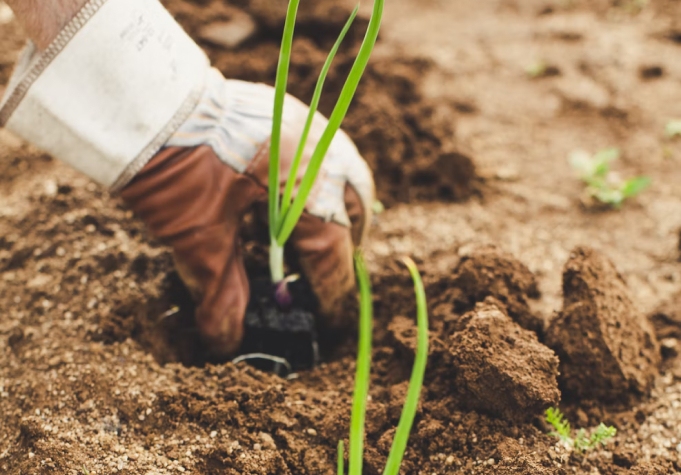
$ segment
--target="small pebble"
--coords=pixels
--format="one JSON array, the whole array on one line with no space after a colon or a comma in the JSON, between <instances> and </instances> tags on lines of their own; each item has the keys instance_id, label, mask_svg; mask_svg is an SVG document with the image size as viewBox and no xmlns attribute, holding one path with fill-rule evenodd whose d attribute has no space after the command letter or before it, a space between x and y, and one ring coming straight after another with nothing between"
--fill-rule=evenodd
<instances>
[{"instance_id":1,"label":"small pebble","mask_svg":"<svg viewBox=\"0 0 681 475\"><path fill-rule=\"evenodd\" d=\"M317 431L315 429L311 428L309 429L307 429L307 433L312 436L316 436L317 435Z\"/></svg>"}]
</instances>

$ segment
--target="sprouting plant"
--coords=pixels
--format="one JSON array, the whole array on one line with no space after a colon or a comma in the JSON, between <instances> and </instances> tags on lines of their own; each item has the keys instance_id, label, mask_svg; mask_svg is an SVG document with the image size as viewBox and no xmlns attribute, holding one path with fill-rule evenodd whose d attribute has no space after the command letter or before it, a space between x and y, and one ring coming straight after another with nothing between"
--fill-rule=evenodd
<instances>
[{"instance_id":1,"label":"sprouting plant","mask_svg":"<svg viewBox=\"0 0 681 475\"><path fill-rule=\"evenodd\" d=\"M571 427L569 422L558 408L549 407L546 411L546 421L555 429L549 434L560 438L564 442L571 440Z\"/></svg>"},{"instance_id":2,"label":"sprouting plant","mask_svg":"<svg viewBox=\"0 0 681 475\"><path fill-rule=\"evenodd\" d=\"M531 64L526 68L526 72L529 77L534 78L538 78L544 76L547 70L548 66L546 62L542 60L537 60Z\"/></svg>"},{"instance_id":3,"label":"sprouting plant","mask_svg":"<svg viewBox=\"0 0 681 475\"><path fill-rule=\"evenodd\" d=\"M284 189L283 198L279 194L281 128L296 17L300 0L290 0L286 17L275 83L275 96L270 151L269 186L269 216L271 244L270 249L270 270L273 283L285 287L284 270L284 246L303 212L309 195L316 180L324 158L347 112L368 62L378 37L383 11L384 0L375 0L374 6L365 37L323 133L314 150L294 198L293 195L300 163L316 110L318 106L324 83L332 62L345 36L356 16L359 7L355 8L328 56L319 76L310 106L309 112Z\"/></svg>"},{"instance_id":4,"label":"sprouting plant","mask_svg":"<svg viewBox=\"0 0 681 475\"><path fill-rule=\"evenodd\" d=\"M357 366L350 427L349 475L361 475L363 463L364 426L369 383L369 374L371 363L371 335L373 323L372 296L369 276L362 256L359 251L355 257L356 268L360 297L360 314ZM425 291L418 269L411 259L405 257L403 261L407 267L414 283L417 308L417 324L418 332L416 356L406 398L390 452L382 475L396 475L399 471L417 409L426 368L428 352L428 318ZM338 474L343 474L343 446L341 441L338 450Z\"/></svg>"},{"instance_id":5,"label":"sprouting plant","mask_svg":"<svg viewBox=\"0 0 681 475\"><path fill-rule=\"evenodd\" d=\"M615 148L610 148L599 151L593 156L583 151L575 151L570 155L570 165L577 170L587 187L585 191L588 198L593 199L618 209L626 199L631 198L639 194L649 186L651 182L650 178L645 176L638 176L624 180L616 173L611 170L611 163L619 158L619 150Z\"/></svg>"},{"instance_id":6,"label":"sprouting plant","mask_svg":"<svg viewBox=\"0 0 681 475\"><path fill-rule=\"evenodd\" d=\"M558 408L548 408L546 411L546 421L555 429L549 434L559 438L564 445L580 453L586 452L595 448L599 445L606 445L608 441L616 435L617 431L614 427L601 423L596 429L589 433L584 429L579 429L573 439L570 424Z\"/></svg>"},{"instance_id":7,"label":"sprouting plant","mask_svg":"<svg viewBox=\"0 0 681 475\"><path fill-rule=\"evenodd\" d=\"M681 120L672 120L667 123L665 127L665 135L669 138L681 137Z\"/></svg>"},{"instance_id":8,"label":"sprouting plant","mask_svg":"<svg viewBox=\"0 0 681 475\"><path fill-rule=\"evenodd\" d=\"M587 433L585 429L580 429L575 438L574 445L577 450L581 452L587 451L595 448L599 445L605 446L609 440L615 436L617 431L614 427L600 423L598 427L589 435Z\"/></svg>"}]
</instances>

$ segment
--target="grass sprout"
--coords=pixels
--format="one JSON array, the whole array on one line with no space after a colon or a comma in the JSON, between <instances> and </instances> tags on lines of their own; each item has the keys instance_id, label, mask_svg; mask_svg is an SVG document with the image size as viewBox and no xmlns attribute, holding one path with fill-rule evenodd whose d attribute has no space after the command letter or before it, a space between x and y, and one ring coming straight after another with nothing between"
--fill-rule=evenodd
<instances>
[{"instance_id":1,"label":"grass sprout","mask_svg":"<svg viewBox=\"0 0 681 475\"><path fill-rule=\"evenodd\" d=\"M651 179L646 176L638 176L624 180L615 172L611 171L611 164L619 158L619 150L615 148L608 148L598 152L593 156L584 151L575 151L570 156L570 164L579 174L581 179L586 185L586 197L591 201L595 200L599 202L619 209L624 201L638 195L650 185Z\"/></svg>"},{"instance_id":2,"label":"grass sprout","mask_svg":"<svg viewBox=\"0 0 681 475\"><path fill-rule=\"evenodd\" d=\"M390 453L383 475L397 475L405 452L409 436L417 410L427 363L429 341L427 304L424 286L416 264L409 258L404 258L403 263L407 266L412 278L416 297L417 311L417 326L418 330L416 355L406 399Z\"/></svg>"},{"instance_id":3,"label":"grass sprout","mask_svg":"<svg viewBox=\"0 0 681 475\"><path fill-rule=\"evenodd\" d=\"M601 423L594 430L589 433L584 429L579 429L573 439L570 423L558 408L547 408L545 415L546 421L554 428L550 434L560 439L563 444L567 447L581 453L597 448L600 445L604 446L615 436L617 432L616 428Z\"/></svg>"},{"instance_id":4,"label":"grass sprout","mask_svg":"<svg viewBox=\"0 0 681 475\"><path fill-rule=\"evenodd\" d=\"M373 305L369 275L362 254L358 251L354 257L360 297L360 311L358 356L350 428L349 475L361 475L363 464L364 427L369 383L369 374L371 363L371 337L373 321ZM417 410L424 378L428 354L428 318L426 296L422 280L415 263L406 257L403 261L411 274L415 289L417 312L417 325L418 331L416 356L405 402L385 468L382 475L398 475ZM339 443L339 453L337 465L339 475L343 472L342 443Z\"/></svg>"},{"instance_id":5,"label":"grass sprout","mask_svg":"<svg viewBox=\"0 0 681 475\"><path fill-rule=\"evenodd\" d=\"M307 120L284 189L283 200L279 197L281 128L296 17L300 0L289 0L275 83L275 94L270 152L268 211L270 227L270 268L272 280L276 285L284 279L284 255L283 248L304 210L307 200L319 173L324 158L336 133L339 129L351 103L377 40L383 14L384 0L375 0L373 9L364 39L329 119L328 123L313 152L305 173L299 185L297 195L293 198L298 169L310 129L321 95L326 76L339 47L357 14L358 8L353 11L329 54L318 79Z\"/></svg>"},{"instance_id":6,"label":"grass sprout","mask_svg":"<svg viewBox=\"0 0 681 475\"><path fill-rule=\"evenodd\" d=\"M372 293L369 275L362 254L357 252L355 258L355 264L360 297L360 309L358 347L355 382L350 427L349 452L349 475L358 475L362 473L364 443L364 432L366 408L369 387L371 359L373 316L373 306Z\"/></svg>"},{"instance_id":7,"label":"grass sprout","mask_svg":"<svg viewBox=\"0 0 681 475\"><path fill-rule=\"evenodd\" d=\"M340 440L338 444L337 455L337 475L344 475L344 445L343 440Z\"/></svg>"}]
</instances>

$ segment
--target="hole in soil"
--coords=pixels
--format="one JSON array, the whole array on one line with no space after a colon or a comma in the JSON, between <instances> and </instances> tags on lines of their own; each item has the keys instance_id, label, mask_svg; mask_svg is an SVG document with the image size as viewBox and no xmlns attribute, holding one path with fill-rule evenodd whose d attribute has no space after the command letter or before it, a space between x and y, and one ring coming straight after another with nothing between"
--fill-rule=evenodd
<instances>
[{"instance_id":1,"label":"hole in soil","mask_svg":"<svg viewBox=\"0 0 681 475\"><path fill-rule=\"evenodd\" d=\"M664 74L664 69L660 66L654 65L656 66L642 66L639 70L639 74L642 79L647 80L661 78Z\"/></svg>"},{"instance_id":2,"label":"hole in soil","mask_svg":"<svg viewBox=\"0 0 681 475\"><path fill-rule=\"evenodd\" d=\"M681 44L681 31L677 30L672 30L666 35L668 39L675 43L680 44Z\"/></svg>"}]
</instances>

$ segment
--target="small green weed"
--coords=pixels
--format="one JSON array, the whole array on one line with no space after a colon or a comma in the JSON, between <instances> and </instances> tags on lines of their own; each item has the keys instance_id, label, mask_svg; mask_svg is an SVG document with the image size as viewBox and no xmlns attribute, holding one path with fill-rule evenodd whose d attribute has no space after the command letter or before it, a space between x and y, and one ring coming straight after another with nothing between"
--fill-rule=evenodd
<instances>
[{"instance_id":1,"label":"small green weed","mask_svg":"<svg viewBox=\"0 0 681 475\"><path fill-rule=\"evenodd\" d=\"M602 423L594 430L589 435L585 429L579 429L573 439L570 424L558 408L548 408L546 411L546 421L555 429L549 434L558 438L569 448L581 453L597 448L600 445L606 445L608 441L616 435L617 431L614 427L606 425Z\"/></svg>"},{"instance_id":2,"label":"small green weed","mask_svg":"<svg viewBox=\"0 0 681 475\"><path fill-rule=\"evenodd\" d=\"M528 76L532 78L536 78L544 76L547 70L548 66L546 62L542 60L538 60L526 67L526 72Z\"/></svg>"},{"instance_id":3,"label":"small green weed","mask_svg":"<svg viewBox=\"0 0 681 475\"><path fill-rule=\"evenodd\" d=\"M681 120L671 120L666 124L665 131L665 135L669 138L681 137Z\"/></svg>"},{"instance_id":4,"label":"small green weed","mask_svg":"<svg viewBox=\"0 0 681 475\"><path fill-rule=\"evenodd\" d=\"M587 186L585 193L589 201L597 201L615 208L619 208L625 200L638 195L650 185L651 179L645 175L622 180L619 175L611 170L611 163L619 158L619 150L615 148L608 148L598 152L593 156L583 151L575 151L570 156L570 164L579 173L582 180Z\"/></svg>"},{"instance_id":5,"label":"small green weed","mask_svg":"<svg viewBox=\"0 0 681 475\"><path fill-rule=\"evenodd\" d=\"M561 75L559 68L543 60L537 60L526 67L525 71L528 76L533 79L542 78Z\"/></svg>"}]
</instances>

